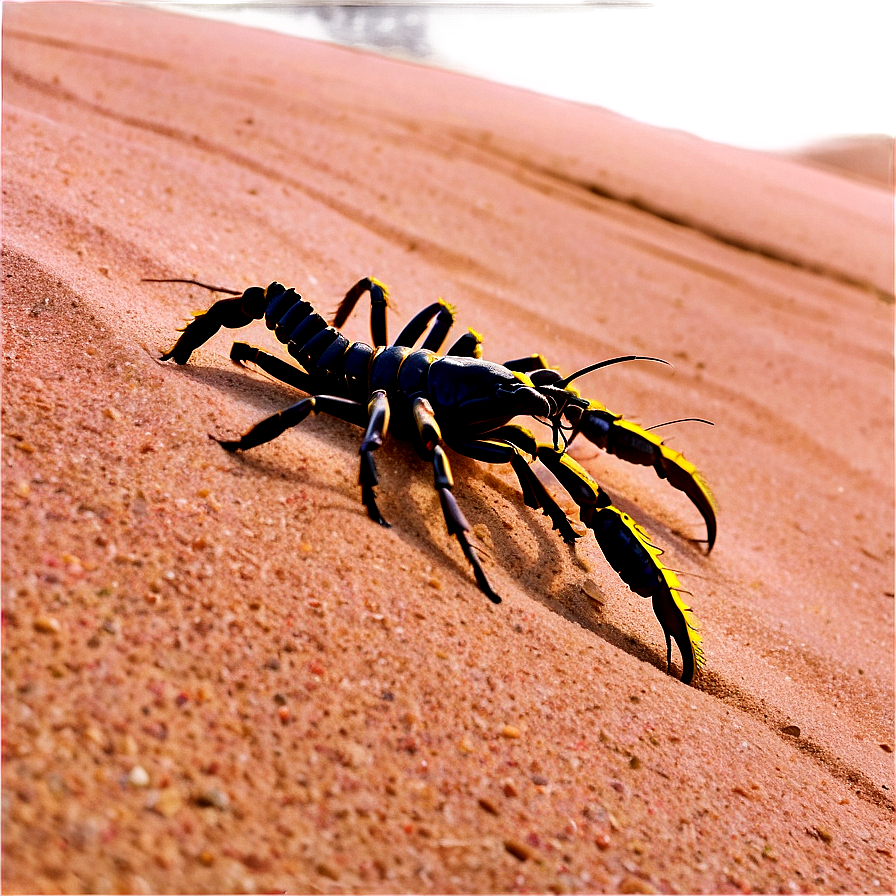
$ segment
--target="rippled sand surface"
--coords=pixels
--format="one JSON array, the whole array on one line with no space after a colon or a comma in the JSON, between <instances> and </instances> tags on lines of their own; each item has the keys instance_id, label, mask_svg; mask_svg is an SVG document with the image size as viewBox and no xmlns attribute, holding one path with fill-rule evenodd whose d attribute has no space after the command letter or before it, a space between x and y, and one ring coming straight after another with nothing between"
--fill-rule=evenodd
<instances>
[{"instance_id":1,"label":"rippled sand surface","mask_svg":"<svg viewBox=\"0 0 896 896\"><path fill-rule=\"evenodd\" d=\"M36 3L3 5L3 885L5 892L893 892L893 196L885 190L794 163L640 125L603 111L331 46L128 6ZM675 365L624 364L583 377L579 388L646 427L683 416L710 418L660 431L703 472L719 500L719 541L707 557L702 518L686 497L653 474L575 443L574 455L664 551L701 623L707 663L688 687L666 672L665 640L648 602L627 590L589 535L570 550L540 513L525 507L512 472L452 456L457 499L471 523L500 606L485 599L442 519L429 466L393 438L378 454L384 530L367 519L357 490L359 430L324 415L245 455L227 455L208 435L231 438L300 397L291 389L227 359L233 336L278 350L263 324L213 337L185 367L157 362L186 318L212 301L198 286L142 282L144 278L193 278L237 289L278 279L330 313L351 283L370 274L391 286L391 332L439 295L458 308L457 329L483 332L486 358L501 361L539 351L566 373L620 353L659 356ZM363 311L345 327L352 340L369 338Z\"/></svg>"}]
</instances>

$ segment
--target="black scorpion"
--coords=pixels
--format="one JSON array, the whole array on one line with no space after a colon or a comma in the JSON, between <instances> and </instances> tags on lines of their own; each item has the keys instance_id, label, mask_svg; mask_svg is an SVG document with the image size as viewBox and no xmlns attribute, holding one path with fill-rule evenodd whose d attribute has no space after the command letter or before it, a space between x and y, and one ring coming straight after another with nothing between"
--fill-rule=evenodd
<instances>
[{"instance_id":1,"label":"black scorpion","mask_svg":"<svg viewBox=\"0 0 896 896\"><path fill-rule=\"evenodd\" d=\"M371 277L355 283L342 300L331 325L295 291L276 282L240 293L185 280L155 282L187 282L230 295L194 317L183 329L175 345L160 358L185 365L193 352L223 327L237 329L262 318L301 368L246 343L234 342L230 357L238 364L252 363L273 377L310 395L260 422L237 440L218 440L227 451L243 451L268 442L314 413L324 412L366 430L360 449L360 493L370 519L386 527L373 491L379 482L374 457L389 432L412 443L420 457L432 464L434 480L449 533L456 537L481 589L493 603L500 603L484 572L474 544L467 538L470 526L453 496L453 479L445 445L460 454L491 464L510 464L519 481L525 503L545 513L568 544L581 536L530 466L536 457L552 472L580 508L579 518L593 533L608 562L633 592L649 598L666 637L667 664L671 669L671 639L675 640L682 656L682 681L688 683L704 661L697 621L680 596L681 586L674 572L665 566L645 530L613 505L605 492L565 450L569 442L580 433L600 448L631 463L653 466L657 474L688 495L706 520L708 549L712 548L716 533L714 500L695 467L649 431L608 411L600 402L583 399L570 382L593 369L641 356L627 356L594 364L564 378L536 354L500 365L481 359L481 337L471 329L439 356L454 319L454 309L440 299L417 314L390 345L387 338L387 287ZM339 330L362 295L370 293L372 347L362 342L351 343ZM538 441L528 429L510 422L518 415L534 417L553 428L553 444ZM414 347L428 329L421 346Z\"/></svg>"}]
</instances>

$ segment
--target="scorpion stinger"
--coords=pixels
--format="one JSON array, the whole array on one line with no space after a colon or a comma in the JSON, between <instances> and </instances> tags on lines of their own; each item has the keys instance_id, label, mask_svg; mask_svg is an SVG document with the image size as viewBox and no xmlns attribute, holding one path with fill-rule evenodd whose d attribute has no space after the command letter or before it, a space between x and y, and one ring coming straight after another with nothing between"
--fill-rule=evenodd
<instances>
[{"instance_id":1,"label":"scorpion stinger","mask_svg":"<svg viewBox=\"0 0 896 896\"><path fill-rule=\"evenodd\" d=\"M673 639L681 652L681 680L688 683L704 661L699 630L674 572L661 563L661 551L637 523L613 506L605 492L567 452L568 443L580 433L597 445L629 462L654 465L657 474L688 495L705 517L710 548L715 538L714 502L696 468L652 433L609 412L600 402L583 398L570 384L585 373L624 361L661 359L632 355L602 361L563 377L537 354L501 365L480 359L481 336L471 329L443 355L438 354L454 319L454 308L441 300L428 306L407 324L393 344L387 344L388 290L373 278L363 278L347 292L330 326L309 301L274 280L267 288L251 287L240 294L188 280L193 285L230 293L193 318L161 359L183 364L222 327L237 329L263 319L296 365L242 342L234 342L230 357L239 364L250 363L309 396L259 422L238 439L218 441L232 453L259 447L302 423L311 414L325 412L365 431L359 452L359 487L369 518L387 526L376 504L378 479L374 456L388 434L412 442L419 456L430 464L448 533L456 539L482 592L495 604L501 600L489 583L470 532L471 528L453 493L453 476L445 448L486 463L511 465L527 506L542 510L568 544L590 529L610 565L634 592L650 598L665 637L669 665ZM339 329L365 291L370 294L372 345L349 341ZM537 459L543 462L578 505L582 531L575 527L529 465ZM511 421L521 415L548 422L554 445L538 442L530 431Z\"/></svg>"}]
</instances>

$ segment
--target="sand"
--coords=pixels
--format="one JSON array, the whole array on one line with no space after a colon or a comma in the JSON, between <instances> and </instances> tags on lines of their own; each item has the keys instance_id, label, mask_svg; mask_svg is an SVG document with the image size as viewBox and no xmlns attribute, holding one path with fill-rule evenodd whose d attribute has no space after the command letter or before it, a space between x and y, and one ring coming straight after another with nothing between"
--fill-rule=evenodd
<instances>
[{"instance_id":1,"label":"sand","mask_svg":"<svg viewBox=\"0 0 896 896\"><path fill-rule=\"evenodd\" d=\"M881 188L795 163L637 124L604 111L350 50L125 5L3 5L3 765L3 887L5 892L894 892L893 194ZM653 474L576 444L575 455L666 552L702 625L707 664L688 687L666 671L664 637L647 601L629 592L589 537L569 550L542 515L524 506L512 472L452 456L457 498L471 523L501 605L486 600L442 521L428 466L394 438L379 452L380 504L391 530L368 520L357 489L359 430L324 415L245 455L229 456L208 435L232 437L298 398L293 390L227 360L233 336L277 349L264 325L217 335L184 367L157 361L191 311L211 303L202 288L143 282L142 277L192 277L237 289L280 279L329 312L352 283L368 274L392 287L391 331L439 295L458 307L458 326L484 333L486 358L502 361L539 351L566 372L620 353L654 354L675 365L623 364L581 379L582 390L646 426L685 416L711 419L662 429L668 443L697 464L719 498L719 542L707 557L702 519L687 499ZM363 312L345 326L352 340L368 337Z\"/></svg>"}]
</instances>

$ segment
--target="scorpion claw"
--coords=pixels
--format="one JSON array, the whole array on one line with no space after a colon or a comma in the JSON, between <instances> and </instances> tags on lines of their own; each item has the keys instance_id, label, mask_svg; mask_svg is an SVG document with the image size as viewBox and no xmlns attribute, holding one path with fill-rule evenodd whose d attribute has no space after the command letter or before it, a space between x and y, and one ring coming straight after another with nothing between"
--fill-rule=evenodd
<instances>
[{"instance_id":1,"label":"scorpion claw","mask_svg":"<svg viewBox=\"0 0 896 896\"><path fill-rule=\"evenodd\" d=\"M674 572L666 567L660 560L661 551L652 544L646 531L625 514L611 505L598 508L583 508L583 520L593 530L604 555L626 584L636 593L651 598L653 611L663 629L667 648L667 669L672 669L672 638L677 643L682 659L682 683L690 683L697 669L705 664L697 619L680 596L681 585Z\"/></svg>"},{"instance_id":2,"label":"scorpion claw","mask_svg":"<svg viewBox=\"0 0 896 896\"><path fill-rule=\"evenodd\" d=\"M667 649L667 670L671 670L672 662L672 638L677 643L682 659L681 681L687 684L691 682L696 671L705 664L702 642L697 620L689 607L685 605L680 595L680 585L674 572L663 566L657 558L656 562L661 571L663 581L652 595L652 605L655 615L663 628ZM659 553L658 549L647 543L649 553Z\"/></svg>"},{"instance_id":3,"label":"scorpion claw","mask_svg":"<svg viewBox=\"0 0 896 896\"><path fill-rule=\"evenodd\" d=\"M600 448L630 463L653 467L659 477L667 480L672 486L686 495L701 513L707 529L707 552L711 551L715 541L717 529L715 513L716 505L708 486L694 464L687 460L683 454L670 448L654 433L609 411L597 401L591 401L588 408L573 421L577 431Z\"/></svg>"},{"instance_id":4,"label":"scorpion claw","mask_svg":"<svg viewBox=\"0 0 896 896\"><path fill-rule=\"evenodd\" d=\"M715 513L716 505L711 492L696 467L679 452L673 451L664 444L660 443L655 468L658 474L669 481L673 487L685 493L700 512L705 522L707 531L707 554L711 551L716 540L717 526Z\"/></svg>"}]
</instances>

